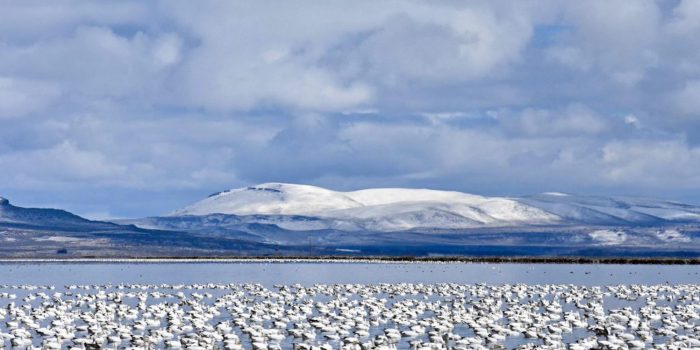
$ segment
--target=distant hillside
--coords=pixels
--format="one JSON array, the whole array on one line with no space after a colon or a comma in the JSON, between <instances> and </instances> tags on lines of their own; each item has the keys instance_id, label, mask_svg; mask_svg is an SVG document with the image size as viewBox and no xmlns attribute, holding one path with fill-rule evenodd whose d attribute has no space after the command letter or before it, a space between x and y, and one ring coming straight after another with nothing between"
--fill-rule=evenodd
<instances>
[{"instance_id":1,"label":"distant hillside","mask_svg":"<svg viewBox=\"0 0 700 350\"><path fill-rule=\"evenodd\" d=\"M578 196L560 193L546 193L523 197L486 197L459 192L422 189L383 188L346 192L338 192L314 186L276 183L268 183L221 192L174 212L170 216L219 214L244 215L291 215L311 217L322 219L328 229L355 230L370 230L388 232L417 229L455 229L497 227L506 227L592 225L642 225L687 222L700 222L700 207L668 201L637 198ZM318 221L308 221L312 230L320 227Z\"/></svg>"},{"instance_id":2,"label":"distant hillside","mask_svg":"<svg viewBox=\"0 0 700 350\"><path fill-rule=\"evenodd\" d=\"M549 193L520 197L487 197L458 192L417 189L372 189L349 192L337 192L313 186L269 183L221 192L165 216L124 220L114 223L88 220L62 210L17 207L0 198L0 257L187 257L224 256L432 256L562 257L700 257L700 209L696 206L669 201L637 198L582 196L558 193Z\"/></svg>"}]
</instances>

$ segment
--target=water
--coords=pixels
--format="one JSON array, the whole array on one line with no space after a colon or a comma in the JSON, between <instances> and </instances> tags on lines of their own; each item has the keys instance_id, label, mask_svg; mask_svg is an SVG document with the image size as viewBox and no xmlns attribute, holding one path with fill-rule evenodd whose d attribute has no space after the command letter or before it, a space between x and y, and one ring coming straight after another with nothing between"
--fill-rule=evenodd
<instances>
[{"instance_id":1,"label":"water","mask_svg":"<svg viewBox=\"0 0 700 350\"><path fill-rule=\"evenodd\" d=\"M504 264L472 263L436 263L294 262L235 262L229 263L207 262L159 263L0 263L0 284L48 284L58 286L69 284L146 283L160 284L165 283L258 283L269 287L275 284L290 284L299 283L304 285L321 284L352 283L374 284L379 283L449 283L472 284L478 283L495 284L574 284L586 286L620 284L680 284L700 282L700 267L693 265L587 265L565 264Z\"/></svg>"},{"instance_id":2,"label":"water","mask_svg":"<svg viewBox=\"0 0 700 350\"><path fill-rule=\"evenodd\" d=\"M633 341L646 340L646 346L669 344L684 347L700 337L700 323L697 314L700 309L700 267L689 265L590 265L554 264L421 263L321 262L93 262L89 263L0 263L0 344L8 348L26 330L25 343L16 348L48 347L52 341L61 349L69 349L81 339L109 349L165 348L174 340L179 346L208 349L254 350L255 339L270 343L265 349L293 349L305 344L319 350L324 343L331 349L360 349L343 343L349 338L358 338L362 344L374 343L378 349L410 349L423 346L441 349L443 338L454 349L466 348L473 341L473 348L510 348L574 343L620 341L620 336L631 336ZM418 334L387 342L388 329L410 333L413 326L421 328ZM648 332L639 327L640 322L618 322L608 315L636 318L651 328ZM595 332L597 326L627 328L614 334L602 335ZM299 327L314 335L310 340L291 335ZM70 332L68 336L45 335L45 330ZM367 325L368 335L358 336L360 322ZM228 336L236 341L228 343L211 335L217 333L219 337ZM672 314L673 324L667 325L659 320ZM547 327L570 328L559 335ZM559 311L546 311L546 306L555 304ZM534 336L526 335L525 328L538 331ZM274 342L269 334L281 336L282 341ZM572 314L578 322L563 320ZM512 325L525 322L525 327L517 329ZM518 317L524 313L531 313L524 321ZM214 330L222 324L229 328L225 330ZM164 339L162 331L173 337ZM486 316L490 323L480 323Z\"/></svg>"}]
</instances>

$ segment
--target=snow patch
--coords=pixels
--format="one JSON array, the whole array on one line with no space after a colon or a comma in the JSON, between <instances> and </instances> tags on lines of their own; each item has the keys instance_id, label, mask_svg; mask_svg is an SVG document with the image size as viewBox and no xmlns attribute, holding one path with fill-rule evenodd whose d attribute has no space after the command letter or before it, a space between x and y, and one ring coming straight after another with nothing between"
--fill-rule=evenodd
<instances>
[{"instance_id":1,"label":"snow patch","mask_svg":"<svg viewBox=\"0 0 700 350\"><path fill-rule=\"evenodd\" d=\"M665 229L667 230L658 231L656 234L657 238L665 242L675 242L679 243L690 242L691 238L683 234L679 231L675 229Z\"/></svg>"},{"instance_id":2,"label":"snow patch","mask_svg":"<svg viewBox=\"0 0 700 350\"><path fill-rule=\"evenodd\" d=\"M594 240L604 245L614 245L623 243L627 239L627 235L624 231L620 230L612 230L604 229L602 230L597 230L589 233L589 236Z\"/></svg>"},{"instance_id":3,"label":"snow patch","mask_svg":"<svg viewBox=\"0 0 700 350\"><path fill-rule=\"evenodd\" d=\"M336 251L341 252L356 253L360 253L361 251L362 250L353 249L349 249L337 248Z\"/></svg>"},{"instance_id":4,"label":"snow patch","mask_svg":"<svg viewBox=\"0 0 700 350\"><path fill-rule=\"evenodd\" d=\"M73 242L82 241L82 239L73 237L63 236L50 236L52 237L40 238L34 238L35 241L42 241L61 242Z\"/></svg>"},{"instance_id":5,"label":"snow patch","mask_svg":"<svg viewBox=\"0 0 700 350\"><path fill-rule=\"evenodd\" d=\"M550 196L554 196L563 197L570 196L569 194L560 192L543 192L542 195Z\"/></svg>"}]
</instances>

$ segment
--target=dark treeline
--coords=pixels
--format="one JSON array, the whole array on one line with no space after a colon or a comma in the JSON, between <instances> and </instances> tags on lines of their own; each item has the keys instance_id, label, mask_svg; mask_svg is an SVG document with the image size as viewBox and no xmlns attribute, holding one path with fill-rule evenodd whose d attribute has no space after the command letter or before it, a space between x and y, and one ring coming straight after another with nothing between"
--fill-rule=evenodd
<instances>
[{"instance_id":1,"label":"dark treeline","mask_svg":"<svg viewBox=\"0 0 700 350\"><path fill-rule=\"evenodd\" d=\"M272 263L279 262L322 262L412 262L457 263L461 262L468 263L525 263L548 264L643 264L666 265L695 265L700 264L700 258L648 257L566 257L496 257L482 256L476 257L456 256L423 257L405 256L278 256L267 255L269 256L173 256L151 257L107 257L85 256L78 258L52 258L51 261L112 261L116 260L127 262L131 260L135 262L161 261L166 262L170 260L175 261L185 260L194 262L201 261L225 261L229 260L244 261L256 261L265 260ZM15 259L10 258L3 261L26 260L21 258Z\"/></svg>"}]
</instances>

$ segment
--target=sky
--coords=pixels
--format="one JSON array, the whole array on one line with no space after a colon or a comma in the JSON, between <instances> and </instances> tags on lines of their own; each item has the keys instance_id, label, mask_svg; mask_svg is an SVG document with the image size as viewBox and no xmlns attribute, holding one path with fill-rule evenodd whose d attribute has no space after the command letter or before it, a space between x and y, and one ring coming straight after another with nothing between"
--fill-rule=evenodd
<instances>
[{"instance_id":1,"label":"sky","mask_svg":"<svg viewBox=\"0 0 700 350\"><path fill-rule=\"evenodd\" d=\"M0 195L21 206L58 207L96 219L151 216L170 212L217 191L267 182L305 183L343 191L374 187L412 187L456 190L485 195L518 195L552 191L585 194L650 196L700 204L700 1L597 1L413 1L409 0L301 1L16 1L0 1Z\"/></svg>"}]
</instances>

